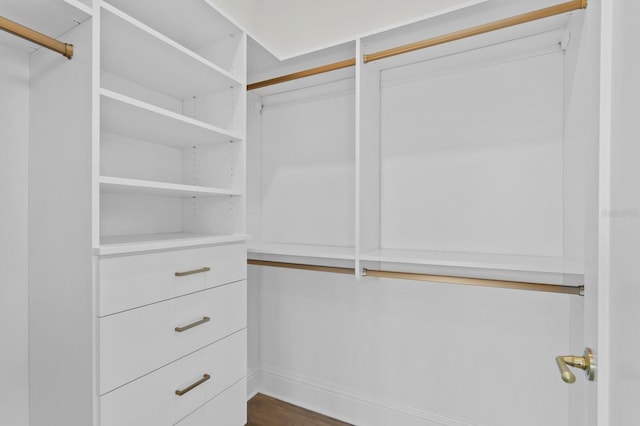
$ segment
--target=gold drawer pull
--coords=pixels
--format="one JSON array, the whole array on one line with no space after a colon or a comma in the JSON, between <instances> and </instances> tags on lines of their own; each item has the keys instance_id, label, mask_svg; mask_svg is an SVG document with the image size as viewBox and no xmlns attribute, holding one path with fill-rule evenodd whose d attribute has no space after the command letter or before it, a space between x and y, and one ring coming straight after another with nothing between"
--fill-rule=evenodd
<instances>
[{"instance_id":1,"label":"gold drawer pull","mask_svg":"<svg viewBox=\"0 0 640 426\"><path fill-rule=\"evenodd\" d=\"M176 395L181 396L185 394L193 389L198 386L209 380L211 378L209 374L204 374L202 379L201 379L182 390L176 390L175 393Z\"/></svg>"},{"instance_id":2,"label":"gold drawer pull","mask_svg":"<svg viewBox=\"0 0 640 426\"><path fill-rule=\"evenodd\" d=\"M200 325L210 321L210 317L204 317L200 320L182 327L175 327L175 331L178 332L183 332L192 328Z\"/></svg>"},{"instance_id":3,"label":"gold drawer pull","mask_svg":"<svg viewBox=\"0 0 640 426\"><path fill-rule=\"evenodd\" d=\"M179 277L186 276L194 274L202 273L211 271L209 267L204 267L199 269L189 271L181 272L175 272L175 276Z\"/></svg>"}]
</instances>

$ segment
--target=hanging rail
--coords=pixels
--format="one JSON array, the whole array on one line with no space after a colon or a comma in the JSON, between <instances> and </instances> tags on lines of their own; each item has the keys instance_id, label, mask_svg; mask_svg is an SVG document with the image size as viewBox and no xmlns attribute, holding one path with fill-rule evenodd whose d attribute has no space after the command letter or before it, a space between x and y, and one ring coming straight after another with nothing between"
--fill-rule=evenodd
<instances>
[{"instance_id":1,"label":"hanging rail","mask_svg":"<svg viewBox=\"0 0 640 426\"><path fill-rule=\"evenodd\" d=\"M332 71L355 66L355 58L346 60L298 72L250 84L247 85L247 90L252 90L289 81Z\"/></svg>"},{"instance_id":2,"label":"hanging rail","mask_svg":"<svg viewBox=\"0 0 640 426\"><path fill-rule=\"evenodd\" d=\"M492 22L465 29L447 34L393 48L366 55L363 58L364 63L382 59L450 42L486 33L537 20L569 12L587 7L587 0L574 0L568 2Z\"/></svg>"},{"instance_id":3,"label":"hanging rail","mask_svg":"<svg viewBox=\"0 0 640 426\"><path fill-rule=\"evenodd\" d=\"M363 268L361 276L434 282L440 283L500 288L534 291L554 293L576 295L584 296L584 286L570 286L512 281L463 277L391 271L369 269ZM317 271L335 273L354 275L356 270L352 268L331 267L315 265L291 263L272 261L248 260L247 264L252 265L285 268L289 269Z\"/></svg>"},{"instance_id":4,"label":"hanging rail","mask_svg":"<svg viewBox=\"0 0 640 426\"><path fill-rule=\"evenodd\" d=\"M481 25L424 40L362 56L365 63L390 57L474 36L549 17L585 8L587 7L587 0L574 0L564 3ZM355 58L326 65L258 82L247 85L247 90L252 90L293 80L353 66L357 63Z\"/></svg>"},{"instance_id":5,"label":"hanging rail","mask_svg":"<svg viewBox=\"0 0 640 426\"><path fill-rule=\"evenodd\" d=\"M72 59L74 51L73 45L62 42L19 24L4 17L0 16L0 29L25 39L61 54L69 59Z\"/></svg>"}]
</instances>

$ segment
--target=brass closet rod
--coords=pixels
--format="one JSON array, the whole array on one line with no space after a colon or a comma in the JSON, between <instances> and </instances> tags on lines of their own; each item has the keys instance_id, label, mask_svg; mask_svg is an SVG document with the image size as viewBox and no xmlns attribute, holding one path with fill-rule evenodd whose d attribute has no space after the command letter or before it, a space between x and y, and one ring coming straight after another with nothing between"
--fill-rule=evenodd
<instances>
[{"instance_id":1,"label":"brass closet rod","mask_svg":"<svg viewBox=\"0 0 640 426\"><path fill-rule=\"evenodd\" d=\"M69 59L73 58L74 49L73 45L62 42L22 25L8 19L4 17L0 16L0 29L25 39L61 54Z\"/></svg>"},{"instance_id":2,"label":"brass closet rod","mask_svg":"<svg viewBox=\"0 0 640 426\"><path fill-rule=\"evenodd\" d=\"M512 281L475 278L453 276L400 272L394 271L376 270L363 268L362 273L364 277L373 277L397 279L424 281L440 283L511 289L565 294L582 296L584 293L584 286L570 286ZM254 260L248 259L247 264L252 265L283 268L301 270L306 270L344 274L355 275L355 268L350 268L332 267L315 265L270 261Z\"/></svg>"},{"instance_id":3,"label":"brass closet rod","mask_svg":"<svg viewBox=\"0 0 640 426\"><path fill-rule=\"evenodd\" d=\"M362 56L364 63L387 58L398 55L482 34L565 13L586 8L588 0L574 0L545 8L461 30L393 48ZM353 66L357 63L355 58L281 76L247 85L247 90L252 90L293 80Z\"/></svg>"}]
</instances>

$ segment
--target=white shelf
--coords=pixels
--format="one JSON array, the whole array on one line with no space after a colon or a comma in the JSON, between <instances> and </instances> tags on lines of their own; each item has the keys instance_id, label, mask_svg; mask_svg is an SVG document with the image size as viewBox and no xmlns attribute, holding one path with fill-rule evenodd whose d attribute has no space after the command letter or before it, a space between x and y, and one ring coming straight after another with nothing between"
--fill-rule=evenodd
<instances>
[{"instance_id":1,"label":"white shelf","mask_svg":"<svg viewBox=\"0 0 640 426\"><path fill-rule=\"evenodd\" d=\"M228 142L241 139L240 135L176 113L129 97L103 88L99 90L101 95L101 130L106 132L164 145L182 148Z\"/></svg>"},{"instance_id":2,"label":"white shelf","mask_svg":"<svg viewBox=\"0 0 640 426\"><path fill-rule=\"evenodd\" d=\"M170 233L166 234L156 234L136 235L114 236L102 237L100 247L94 249L94 254L100 255L104 256L149 251L174 249L208 245L226 244L246 241L250 237L244 234L222 235L216 235L189 233Z\"/></svg>"},{"instance_id":3,"label":"white shelf","mask_svg":"<svg viewBox=\"0 0 640 426\"><path fill-rule=\"evenodd\" d=\"M110 193L150 195L174 197L201 197L222 196L241 195L239 192L226 189L215 188L160 182L135 179L101 176L100 179L100 186L101 192Z\"/></svg>"},{"instance_id":4,"label":"white shelf","mask_svg":"<svg viewBox=\"0 0 640 426\"><path fill-rule=\"evenodd\" d=\"M93 12L91 4L91 0L64 0L65 2L85 13L88 17L92 16Z\"/></svg>"},{"instance_id":5,"label":"white shelf","mask_svg":"<svg viewBox=\"0 0 640 426\"><path fill-rule=\"evenodd\" d=\"M249 254L261 254L304 257L332 259L351 260L355 260L355 249L351 247L325 246L296 244L269 243L257 242L249 242L248 247Z\"/></svg>"},{"instance_id":6,"label":"white shelf","mask_svg":"<svg viewBox=\"0 0 640 426\"><path fill-rule=\"evenodd\" d=\"M214 44L227 41L233 37L241 37L243 32L203 0L179 0L110 0L109 3L123 12L141 21L145 24L194 52L198 52Z\"/></svg>"},{"instance_id":7,"label":"white shelf","mask_svg":"<svg viewBox=\"0 0 640 426\"><path fill-rule=\"evenodd\" d=\"M560 274L564 273L575 274L583 273L575 270L566 270L563 257L503 255L495 254L462 253L406 250L382 249L362 254L360 257L360 261L368 261L443 267L466 268L475 268L479 269L547 273Z\"/></svg>"},{"instance_id":8,"label":"white shelf","mask_svg":"<svg viewBox=\"0 0 640 426\"><path fill-rule=\"evenodd\" d=\"M212 93L228 89L233 86L242 86L242 82L220 67L103 1L102 6L103 10L101 22L101 56L102 68L112 73L178 99L190 99L194 96Z\"/></svg>"}]
</instances>

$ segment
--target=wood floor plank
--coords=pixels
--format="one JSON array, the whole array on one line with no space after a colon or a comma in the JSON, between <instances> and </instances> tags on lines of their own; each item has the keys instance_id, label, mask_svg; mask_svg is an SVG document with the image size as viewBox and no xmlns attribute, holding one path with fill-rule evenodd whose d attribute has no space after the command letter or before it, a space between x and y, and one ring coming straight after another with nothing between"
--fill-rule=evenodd
<instances>
[{"instance_id":1,"label":"wood floor plank","mask_svg":"<svg viewBox=\"0 0 640 426\"><path fill-rule=\"evenodd\" d=\"M248 421L247 426L353 426L337 420L279 400L262 394L257 394L248 403Z\"/></svg>"}]
</instances>

